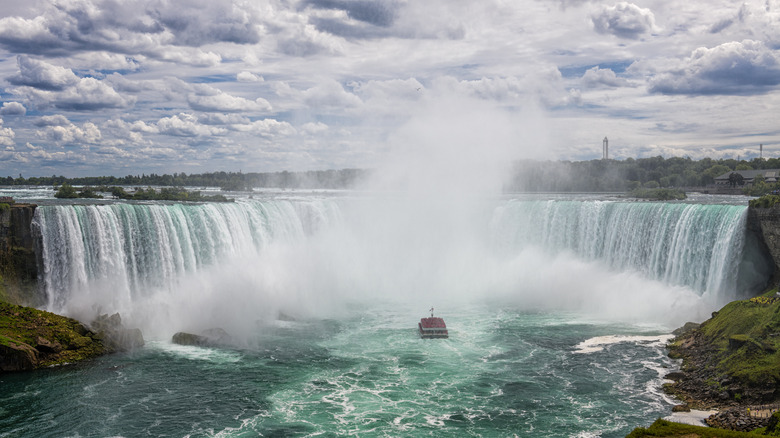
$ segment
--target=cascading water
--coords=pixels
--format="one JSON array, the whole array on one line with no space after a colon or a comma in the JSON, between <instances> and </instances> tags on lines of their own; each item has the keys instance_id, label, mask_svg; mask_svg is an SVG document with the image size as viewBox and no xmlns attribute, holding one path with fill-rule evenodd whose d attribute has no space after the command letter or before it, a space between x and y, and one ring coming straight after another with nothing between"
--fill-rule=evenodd
<instances>
[{"instance_id":1,"label":"cascading water","mask_svg":"<svg viewBox=\"0 0 780 438\"><path fill-rule=\"evenodd\" d=\"M395 200L354 200L302 198L247 200L225 204L129 204L46 206L38 209L35 222L42 236L44 285L50 310L89 319L94 311L120 312L137 320L181 317L170 324L192 325L194 320L212 314L214 324L225 325L233 316L249 317L250 310L257 315L286 299L288 309L309 304L314 308L340 297L404 298L408 301L422 296L451 301L458 298L521 297L529 306L554 290L574 287L538 277L556 277L555 273L540 274L549 266L528 267L524 257L546 266L555 262L538 262L552 254L573 253L580 263L596 263L592 268L571 262L561 268L572 272L606 268L621 276L634 273L665 286L664 294L679 295L668 287L681 287L707 299L712 307L764 285L770 269L745 238L745 206L601 201L548 200L483 202L452 211L447 207L428 202L411 205ZM588 282L595 284L616 281L613 274L604 273ZM622 281L621 288L632 288L637 280ZM536 250L548 256L528 254Z\"/></svg>"},{"instance_id":2,"label":"cascading water","mask_svg":"<svg viewBox=\"0 0 780 438\"><path fill-rule=\"evenodd\" d=\"M753 292L764 285L772 269L767 260L755 255L757 248L753 241L746 241L746 207L736 205L715 205L676 203L595 201L548 201L512 201L498 208L493 220L493 241L507 251L532 245L539 246L553 252L572 251L579 257L588 260L600 260L616 271L636 270L649 278L671 285L689 287L699 294L711 297L714 303L721 304L742 294Z\"/></svg>"},{"instance_id":3,"label":"cascading water","mask_svg":"<svg viewBox=\"0 0 780 438\"><path fill-rule=\"evenodd\" d=\"M131 204L44 206L37 209L34 224L39 230L42 240L43 284L48 302L47 308L52 311L82 316L88 320L87 309L129 312L145 298L152 298L173 294L186 285L186 279L220 263L232 263L239 259L253 256L273 243L284 242L288 244L301 240L324 224L338 220L339 210L331 203L319 201L297 202L276 200L269 202L242 202L218 204ZM189 301L198 298L185 296Z\"/></svg>"}]
</instances>

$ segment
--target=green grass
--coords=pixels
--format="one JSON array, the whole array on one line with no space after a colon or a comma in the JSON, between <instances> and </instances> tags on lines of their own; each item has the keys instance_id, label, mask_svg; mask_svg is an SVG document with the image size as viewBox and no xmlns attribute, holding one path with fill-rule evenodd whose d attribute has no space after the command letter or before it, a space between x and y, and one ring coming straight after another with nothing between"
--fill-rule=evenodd
<instances>
[{"instance_id":1,"label":"green grass","mask_svg":"<svg viewBox=\"0 0 780 438\"><path fill-rule=\"evenodd\" d=\"M0 273L0 302L8 301L7 300L7 294L5 288L5 281L3 278L2 273ZM0 269L2 269L2 266L0 266Z\"/></svg>"},{"instance_id":2,"label":"green grass","mask_svg":"<svg viewBox=\"0 0 780 438\"><path fill-rule=\"evenodd\" d=\"M707 341L717 349L717 369L738 379L749 386L764 385L780 381L780 300L774 298L774 293L771 291L766 294L749 300L735 301L726 305L712 318L700 326L700 332Z\"/></svg>"},{"instance_id":3,"label":"green grass","mask_svg":"<svg viewBox=\"0 0 780 438\"><path fill-rule=\"evenodd\" d=\"M762 436L766 436L756 432L741 432L698 426L689 425L677 423L661 419L657 419L649 428L637 428L627 435L626 438L662 437L709 438L744 438Z\"/></svg>"}]
</instances>

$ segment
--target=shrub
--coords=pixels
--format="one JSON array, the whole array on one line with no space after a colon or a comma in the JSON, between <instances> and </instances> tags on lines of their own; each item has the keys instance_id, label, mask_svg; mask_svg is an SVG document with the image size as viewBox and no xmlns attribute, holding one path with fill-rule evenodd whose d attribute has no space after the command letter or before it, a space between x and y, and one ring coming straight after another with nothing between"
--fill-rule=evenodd
<instances>
[{"instance_id":1,"label":"shrub","mask_svg":"<svg viewBox=\"0 0 780 438\"><path fill-rule=\"evenodd\" d=\"M79 197L74 187L69 184L63 183L55 194L55 198L59 198L70 199Z\"/></svg>"}]
</instances>

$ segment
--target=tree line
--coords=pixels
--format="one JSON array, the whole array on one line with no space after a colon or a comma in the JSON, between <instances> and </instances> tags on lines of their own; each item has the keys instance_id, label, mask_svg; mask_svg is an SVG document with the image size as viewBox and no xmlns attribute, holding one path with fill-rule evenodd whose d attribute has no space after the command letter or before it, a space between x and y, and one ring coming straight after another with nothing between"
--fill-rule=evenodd
<instances>
[{"instance_id":1,"label":"tree line","mask_svg":"<svg viewBox=\"0 0 780 438\"><path fill-rule=\"evenodd\" d=\"M196 202L233 202L234 200L221 195L204 195L199 191L190 191L180 187L161 187L158 191L151 187L145 189L138 187L131 193L126 192L123 187L113 186L97 186L99 187L86 186L78 190L67 182L60 185L53 197L61 199L89 198L94 199L100 199L104 197L103 193L109 193L114 199L135 200L156 200L173 201Z\"/></svg>"},{"instance_id":2,"label":"tree line","mask_svg":"<svg viewBox=\"0 0 780 438\"><path fill-rule=\"evenodd\" d=\"M505 191L532 192L619 192L630 191L640 188L700 188L714 185L716 177L731 171L746 170L780 169L780 158L743 160L706 158L699 160L694 160L688 157L676 157L666 158L658 156L648 158L617 160L565 161L519 161L514 163L509 181L504 186Z\"/></svg>"},{"instance_id":3,"label":"tree line","mask_svg":"<svg viewBox=\"0 0 780 438\"><path fill-rule=\"evenodd\" d=\"M4 178L0 177L0 185L59 186L66 183L73 186L129 186L218 187L227 191L247 190L253 188L305 188L344 189L353 187L366 177L367 171L359 169L333 170L297 172L286 171L269 173L216 172L197 174L176 173L159 175L154 173L137 175L128 175L123 177L109 176L67 178L63 176L39 177L24 178L21 174L16 178L9 176Z\"/></svg>"},{"instance_id":4,"label":"tree line","mask_svg":"<svg viewBox=\"0 0 780 438\"><path fill-rule=\"evenodd\" d=\"M510 192L622 192L645 188L698 188L712 185L716 177L731 171L739 170L780 169L780 158L742 160L705 158L697 161L687 157L667 157L657 156L646 158L615 160L563 161L544 161L522 160L513 163L511 172L504 186L504 190ZM59 186L65 183L75 186L159 186L218 187L227 191L257 188L326 189L347 189L356 187L370 175L371 171L363 169L331 170L299 172L286 171L269 173L216 172L197 174L176 173L159 175L154 173L120 177L110 176L67 178L63 176L39 177L0 177L0 185L46 185ZM768 183L766 189L772 189Z\"/></svg>"}]
</instances>

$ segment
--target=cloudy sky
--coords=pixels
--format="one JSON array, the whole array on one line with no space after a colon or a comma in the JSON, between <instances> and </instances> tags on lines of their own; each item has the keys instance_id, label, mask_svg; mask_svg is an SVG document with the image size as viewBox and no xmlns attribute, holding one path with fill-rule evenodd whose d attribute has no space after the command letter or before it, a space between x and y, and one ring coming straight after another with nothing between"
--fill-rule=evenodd
<instances>
[{"instance_id":1,"label":"cloudy sky","mask_svg":"<svg viewBox=\"0 0 780 438\"><path fill-rule=\"evenodd\" d=\"M520 158L582 160L601 158L603 137L608 136L611 158L662 156L754 158L763 143L765 157L780 156L780 0L708 1L637 0L632 2L573 0L245 0L0 0L0 176L85 175L121 175L147 173L303 170L376 167L402 150L426 150L424 166L463 156L467 162L489 154L505 161Z\"/></svg>"}]
</instances>

